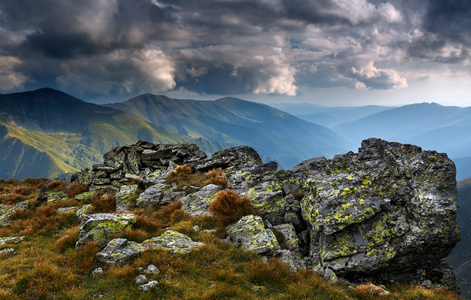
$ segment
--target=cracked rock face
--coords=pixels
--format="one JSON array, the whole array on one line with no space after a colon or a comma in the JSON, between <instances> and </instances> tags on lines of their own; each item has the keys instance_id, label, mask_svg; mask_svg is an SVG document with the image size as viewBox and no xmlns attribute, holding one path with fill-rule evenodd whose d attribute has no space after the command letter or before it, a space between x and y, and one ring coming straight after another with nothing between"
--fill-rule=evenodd
<instances>
[{"instance_id":1,"label":"cracked rock face","mask_svg":"<svg viewBox=\"0 0 471 300\"><path fill-rule=\"evenodd\" d=\"M434 267L441 264L441 260L446 257L460 239L459 229L456 220L456 193L455 166L447 156L433 151L423 151L419 147L388 142L377 139L364 140L358 153L349 153L337 156L330 160L316 160L314 164L308 165L300 172L309 191L301 201L302 213L304 219L310 226L310 257L317 263L334 270L336 274L352 279L368 277L390 280L406 273L414 273L419 268L425 265Z\"/></svg>"}]
</instances>

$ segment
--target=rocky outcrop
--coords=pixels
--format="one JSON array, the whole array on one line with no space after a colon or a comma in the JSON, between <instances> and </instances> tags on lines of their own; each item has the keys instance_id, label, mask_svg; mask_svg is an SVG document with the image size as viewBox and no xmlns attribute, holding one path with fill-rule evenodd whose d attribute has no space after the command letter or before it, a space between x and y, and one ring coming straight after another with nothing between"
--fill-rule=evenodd
<instances>
[{"instance_id":1,"label":"rocky outcrop","mask_svg":"<svg viewBox=\"0 0 471 300\"><path fill-rule=\"evenodd\" d=\"M206 208L219 189L211 186L175 191L173 186L165 182L166 174L178 165L187 164L196 172L206 172L215 168L222 168L227 177L228 187L240 195L249 197L260 212L260 216L247 216L227 228L228 237L235 244L261 254L279 257L294 269L310 267L334 281L338 276L355 282L368 281L377 283L390 282L402 282L457 289L451 269L442 261L460 239L456 216L456 185L454 164L446 155L432 151L424 151L419 147L388 142L373 138L363 141L358 153L351 152L328 159L319 157L308 160L287 171L277 171L277 164L273 162L264 164L255 150L248 147L237 147L217 152L208 158L194 145L156 145L146 142L116 148L106 154L104 164L94 165L91 171L75 174L72 180L91 183L91 190L103 189L109 192L128 191L122 185L137 180L143 183L145 190L136 200L136 206L162 205L181 200L183 210L194 215L207 213ZM148 242L165 247L156 237ZM180 240L179 233L167 232L176 240Z\"/></svg>"},{"instance_id":2,"label":"rocky outcrop","mask_svg":"<svg viewBox=\"0 0 471 300\"><path fill-rule=\"evenodd\" d=\"M441 271L436 269L460 239L459 229L456 220L456 185L454 164L446 155L430 151L424 151L419 147L388 142L377 139L370 139L363 142L359 152L336 156L333 160L317 159L298 167L291 171L307 192L301 202L302 217L309 224L310 240L310 256L313 262L332 269L336 274L351 280L396 281L423 283L424 278L433 278L436 284L449 286L446 267Z\"/></svg>"}]
</instances>

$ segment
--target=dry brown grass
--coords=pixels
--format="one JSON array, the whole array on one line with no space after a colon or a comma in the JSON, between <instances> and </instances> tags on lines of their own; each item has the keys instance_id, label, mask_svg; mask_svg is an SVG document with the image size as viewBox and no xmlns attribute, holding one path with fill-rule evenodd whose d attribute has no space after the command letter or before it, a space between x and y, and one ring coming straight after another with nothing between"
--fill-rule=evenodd
<instances>
[{"instance_id":1,"label":"dry brown grass","mask_svg":"<svg viewBox=\"0 0 471 300\"><path fill-rule=\"evenodd\" d=\"M46 188L51 191L53 192L66 191L66 184L64 181L60 180L54 180L46 185Z\"/></svg>"},{"instance_id":2,"label":"dry brown grass","mask_svg":"<svg viewBox=\"0 0 471 300\"><path fill-rule=\"evenodd\" d=\"M221 167L216 169L213 169L204 174L208 178L204 183L205 185L212 184L218 185L222 187L222 188L226 188L228 183L226 176Z\"/></svg>"},{"instance_id":3,"label":"dry brown grass","mask_svg":"<svg viewBox=\"0 0 471 300\"><path fill-rule=\"evenodd\" d=\"M88 192L89 190L89 184L85 184L83 185L75 182L70 184L66 191L68 197L73 199L76 195L81 193L84 192Z\"/></svg>"},{"instance_id":4,"label":"dry brown grass","mask_svg":"<svg viewBox=\"0 0 471 300\"><path fill-rule=\"evenodd\" d=\"M189 217L189 215L184 212L181 208L182 206L181 201L177 200L179 201L174 202L162 207L157 211L153 213L152 217L160 222L163 228L164 227L169 225L173 222L177 222Z\"/></svg>"},{"instance_id":5,"label":"dry brown grass","mask_svg":"<svg viewBox=\"0 0 471 300\"><path fill-rule=\"evenodd\" d=\"M13 205L23 201L27 199L27 196L20 194L19 194L15 192L10 192L12 193L4 194L0 195L0 202L6 205Z\"/></svg>"},{"instance_id":6,"label":"dry brown grass","mask_svg":"<svg viewBox=\"0 0 471 300\"><path fill-rule=\"evenodd\" d=\"M241 197L232 190L228 189L219 192L215 199L209 204L209 209L217 220L217 226L224 227L228 225L237 221L244 216L252 214L257 214L258 212L249 198L245 196L241 198Z\"/></svg>"},{"instance_id":7,"label":"dry brown grass","mask_svg":"<svg viewBox=\"0 0 471 300\"><path fill-rule=\"evenodd\" d=\"M366 295L370 295L376 297L385 297L389 295L389 292L387 291L382 287L369 283L367 284L361 284L356 286L355 288L355 292L359 295L366 296Z\"/></svg>"},{"instance_id":8,"label":"dry brown grass","mask_svg":"<svg viewBox=\"0 0 471 300\"><path fill-rule=\"evenodd\" d=\"M98 213L111 213L116 211L116 203L115 196L110 194L107 194L103 195L97 195L99 196L93 198L92 200L93 210Z\"/></svg>"},{"instance_id":9,"label":"dry brown grass","mask_svg":"<svg viewBox=\"0 0 471 300\"><path fill-rule=\"evenodd\" d=\"M149 238L149 234L145 231L141 229L137 229L129 228L124 231L123 237L127 239L127 240L134 241L140 243Z\"/></svg>"},{"instance_id":10,"label":"dry brown grass","mask_svg":"<svg viewBox=\"0 0 471 300\"><path fill-rule=\"evenodd\" d=\"M32 270L23 275L16 283L14 290L15 294L28 299L52 299L56 298L73 283L76 279L73 273L66 271L51 263L45 262L37 263Z\"/></svg>"},{"instance_id":11,"label":"dry brown grass","mask_svg":"<svg viewBox=\"0 0 471 300\"><path fill-rule=\"evenodd\" d=\"M93 241L86 244L81 248L76 250L72 258L72 263L75 268L77 272L82 274L90 270L94 264L94 259L96 254L99 250L96 242Z\"/></svg>"},{"instance_id":12,"label":"dry brown grass","mask_svg":"<svg viewBox=\"0 0 471 300\"><path fill-rule=\"evenodd\" d=\"M60 252L61 252L68 248L75 247L75 245L78 239L78 235L80 227L78 224L77 226L73 227L70 228L62 232L61 231L61 236L57 241L56 245L56 249Z\"/></svg>"}]
</instances>

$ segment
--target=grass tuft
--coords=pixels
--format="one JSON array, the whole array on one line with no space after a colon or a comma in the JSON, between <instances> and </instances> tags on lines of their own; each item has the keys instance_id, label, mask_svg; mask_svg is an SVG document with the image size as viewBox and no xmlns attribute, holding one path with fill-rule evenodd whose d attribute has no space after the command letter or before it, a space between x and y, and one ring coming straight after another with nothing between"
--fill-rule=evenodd
<instances>
[{"instance_id":1,"label":"grass tuft","mask_svg":"<svg viewBox=\"0 0 471 300\"><path fill-rule=\"evenodd\" d=\"M89 191L89 184L85 184L83 185L75 182L70 184L66 191L68 197L72 199L78 194Z\"/></svg>"},{"instance_id":2,"label":"grass tuft","mask_svg":"<svg viewBox=\"0 0 471 300\"><path fill-rule=\"evenodd\" d=\"M241 198L238 194L231 190L227 189L219 192L216 197L210 204L209 209L217 220L217 226L224 227L237 221L244 216L252 214L257 214L258 210L254 206L250 199L246 196Z\"/></svg>"},{"instance_id":3,"label":"grass tuft","mask_svg":"<svg viewBox=\"0 0 471 300\"><path fill-rule=\"evenodd\" d=\"M204 174L208 178L204 183L205 185L212 184L218 185L222 187L222 188L226 188L228 183L226 176L221 167L216 169L213 169Z\"/></svg>"}]
</instances>

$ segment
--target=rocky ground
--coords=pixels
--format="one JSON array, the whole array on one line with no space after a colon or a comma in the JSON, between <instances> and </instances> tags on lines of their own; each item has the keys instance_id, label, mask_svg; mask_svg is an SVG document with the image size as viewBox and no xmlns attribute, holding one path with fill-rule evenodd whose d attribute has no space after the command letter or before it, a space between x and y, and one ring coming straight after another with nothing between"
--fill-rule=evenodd
<instances>
[{"instance_id":1,"label":"rocky ground","mask_svg":"<svg viewBox=\"0 0 471 300\"><path fill-rule=\"evenodd\" d=\"M26 227L21 221L30 218L24 211L35 210L47 215L46 207L56 210L48 214L63 215L55 221L65 223L70 220L72 226L62 225L48 233L59 235L60 251L91 252L89 266L98 267L87 273L93 278L104 271L136 264L162 250L172 255L189 256L211 245L227 245L257 256L261 262L281 261L291 274L307 274L307 269L330 283L343 285L337 299L363 297L377 287L376 296L382 293L394 298L399 295L395 287L387 291L378 285L413 284L419 289L459 291L453 271L443 260L460 239L456 216L456 185L454 164L445 155L414 146L388 142L378 139L367 139L358 151L336 156L332 159L314 158L286 171L279 171L275 162L264 164L257 153L249 147L235 147L218 152L208 157L194 145L156 145L146 142L114 148L104 156L104 163L75 174L70 182L44 181L35 184L42 186L36 196L30 199L11 201L2 207L0 222L4 229L0 236L9 236L4 244L20 243L29 236L12 237L14 233L26 233ZM140 279L135 278L138 290L148 293L159 289L159 275L154 264L140 266ZM429 292L430 299L445 299L453 294ZM263 294L269 284L255 285L254 292ZM16 248L4 248L1 255L15 255ZM16 282L11 287L29 296L28 289L22 291ZM68 226L76 231L65 234ZM358 290L359 285L367 292Z\"/></svg>"}]
</instances>

